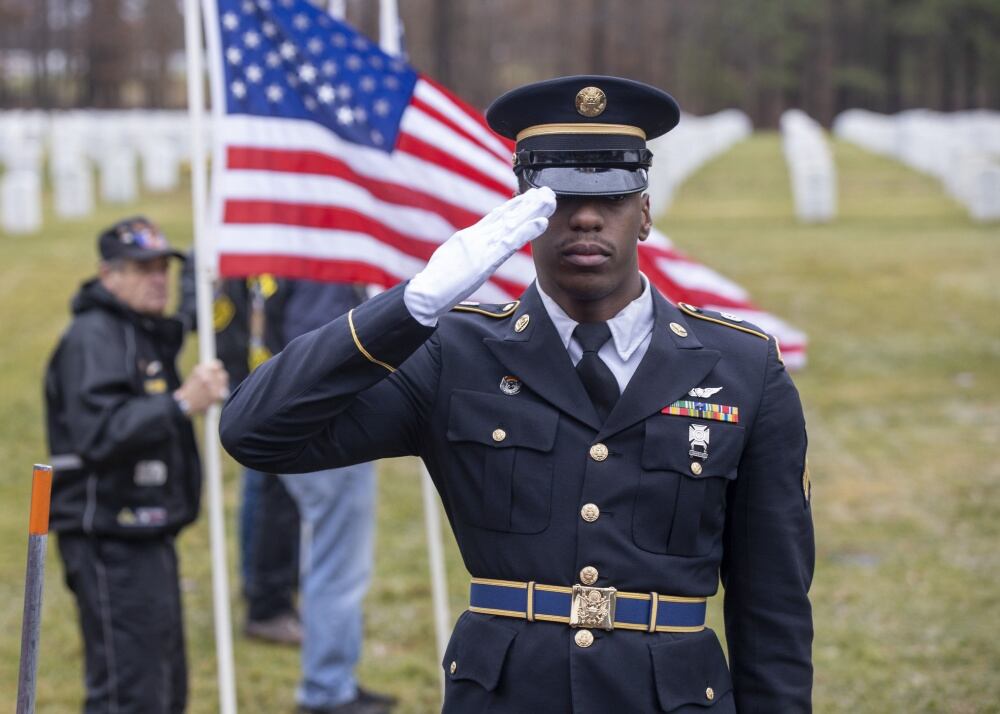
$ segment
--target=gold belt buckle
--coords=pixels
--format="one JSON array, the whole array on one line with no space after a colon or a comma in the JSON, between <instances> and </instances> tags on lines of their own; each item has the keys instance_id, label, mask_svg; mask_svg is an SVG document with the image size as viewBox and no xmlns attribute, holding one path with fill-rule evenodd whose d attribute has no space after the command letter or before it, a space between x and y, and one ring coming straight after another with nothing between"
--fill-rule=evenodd
<instances>
[{"instance_id":1,"label":"gold belt buckle","mask_svg":"<svg viewBox=\"0 0 1000 714\"><path fill-rule=\"evenodd\" d=\"M578 584L573 586L572 601L569 626L576 628L598 628L610 631L614 628L614 621L616 597L616 588L612 587L605 588L584 586Z\"/></svg>"}]
</instances>

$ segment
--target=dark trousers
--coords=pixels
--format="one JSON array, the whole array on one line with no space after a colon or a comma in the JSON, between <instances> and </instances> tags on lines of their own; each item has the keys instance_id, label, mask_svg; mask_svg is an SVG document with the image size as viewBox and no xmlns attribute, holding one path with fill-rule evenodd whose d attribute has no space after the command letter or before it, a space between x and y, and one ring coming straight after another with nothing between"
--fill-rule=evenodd
<instances>
[{"instance_id":1,"label":"dark trousers","mask_svg":"<svg viewBox=\"0 0 1000 714\"><path fill-rule=\"evenodd\" d=\"M176 714L184 711L187 698L187 677L177 559L172 537L135 541L71 534L59 534L58 545L65 571L66 582L78 604L85 654L86 714Z\"/></svg>"},{"instance_id":2,"label":"dark trousers","mask_svg":"<svg viewBox=\"0 0 1000 714\"><path fill-rule=\"evenodd\" d=\"M294 598L299 579L299 562L300 518L298 508L279 477L266 473L260 482L256 503L251 512L249 566L244 587L248 608L248 620L265 620L295 611Z\"/></svg>"}]
</instances>

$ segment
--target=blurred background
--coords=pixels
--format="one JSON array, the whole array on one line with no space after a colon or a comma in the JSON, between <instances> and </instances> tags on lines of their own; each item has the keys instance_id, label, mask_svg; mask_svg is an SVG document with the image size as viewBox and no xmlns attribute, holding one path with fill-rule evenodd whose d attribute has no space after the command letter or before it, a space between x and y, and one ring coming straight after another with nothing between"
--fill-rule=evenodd
<instances>
[{"instance_id":1,"label":"blurred background","mask_svg":"<svg viewBox=\"0 0 1000 714\"><path fill-rule=\"evenodd\" d=\"M550 76L596 72L623 75L670 89L689 113L704 114L735 106L745 110L757 127L775 127L783 110L801 108L826 126L844 108L865 108L888 113L916 107L946 111L999 106L1000 90L1000 4L994 0L758 0L754 2L634 0L480 0L400 0L399 13L405 28L405 45L414 65L480 108L510 87ZM78 107L115 108L176 108L185 106L182 6L174 0L0 0L0 106L50 109ZM351 22L373 38L378 35L378 1L348 0L343 2Z\"/></svg>"},{"instance_id":2,"label":"blurred background","mask_svg":"<svg viewBox=\"0 0 1000 714\"><path fill-rule=\"evenodd\" d=\"M683 254L728 280L760 309L781 319L801 337L802 358L795 376L806 409L818 553L814 585L816 712L1000 712L1000 248L1000 0L549 0L398 0L409 62L480 109L510 87L556 75L592 72L627 76L663 87L676 96L687 115L657 147L651 186L659 228ZM0 700L11 701L16 684L30 466L46 459L40 383L46 361L68 319L68 300L96 265L94 242L99 230L122 216L145 212L182 247L192 239L182 6L173 0L0 0L0 465ZM412 461L382 462L376 576L369 600L362 679L401 697L401 714L424 714L438 707L438 678L419 484ZM82 691L81 650L75 615L54 549L50 546L39 669L39 712L77 712ZM193 713L217 711L207 525L205 516L181 538ZM237 684L241 712L292 712L299 656L236 637ZM378 39L379 2L344 0L346 20ZM468 575L449 542L448 571L453 619L465 607ZM231 580L235 584L236 467L227 461L225 480ZM188 369L198 356L192 339L184 356ZM234 621L240 622L242 603L233 592ZM722 633L718 602L710 617Z\"/></svg>"}]
</instances>

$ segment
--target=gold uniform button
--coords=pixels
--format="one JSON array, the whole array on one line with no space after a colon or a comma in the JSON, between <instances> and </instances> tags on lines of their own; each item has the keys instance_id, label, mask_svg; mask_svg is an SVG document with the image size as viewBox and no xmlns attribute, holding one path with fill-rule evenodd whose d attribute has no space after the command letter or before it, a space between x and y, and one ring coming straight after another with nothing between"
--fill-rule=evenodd
<instances>
[{"instance_id":1,"label":"gold uniform button","mask_svg":"<svg viewBox=\"0 0 1000 714\"><path fill-rule=\"evenodd\" d=\"M596 504L588 503L581 508L581 517L587 522L594 522L599 518L600 510Z\"/></svg>"},{"instance_id":2,"label":"gold uniform button","mask_svg":"<svg viewBox=\"0 0 1000 714\"><path fill-rule=\"evenodd\" d=\"M450 674L455 674L455 673L457 669L457 662L453 660L450 664L449 669Z\"/></svg>"},{"instance_id":3,"label":"gold uniform button","mask_svg":"<svg viewBox=\"0 0 1000 714\"><path fill-rule=\"evenodd\" d=\"M703 470L702 464L698 462L692 462L690 466L692 473L697 476L701 474Z\"/></svg>"},{"instance_id":4,"label":"gold uniform button","mask_svg":"<svg viewBox=\"0 0 1000 714\"><path fill-rule=\"evenodd\" d=\"M590 447L589 454L592 459L598 462L601 462L607 459L609 452L608 448L602 443L597 443Z\"/></svg>"},{"instance_id":5,"label":"gold uniform button","mask_svg":"<svg viewBox=\"0 0 1000 714\"><path fill-rule=\"evenodd\" d=\"M579 647L584 648L590 647L594 641L594 637L590 630L582 629L577 631L574 637L575 642Z\"/></svg>"},{"instance_id":6,"label":"gold uniform button","mask_svg":"<svg viewBox=\"0 0 1000 714\"><path fill-rule=\"evenodd\" d=\"M585 566L580 572L580 579L582 584L587 585L592 585L597 581L599 573L595 567L591 566Z\"/></svg>"},{"instance_id":7,"label":"gold uniform button","mask_svg":"<svg viewBox=\"0 0 1000 714\"><path fill-rule=\"evenodd\" d=\"M688 333L685 327L676 322L670 322L669 326L672 332L673 332L680 337L687 337Z\"/></svg>"},{"instance_id":8,"label":"gold uniform button","mask_svg":"<svg viewBox=\"0 0 1000 714\"><path fill-rule=\"evenodd\" d=\"M492 431L492 437L495 442L501 442L505 440L507 436L505 430L499 428Z\"/></svg>"},{"instance_id":9,"label":"gold uniform button","mask_svg":"<svg viewBox=\"0 0 1000 714\"><path fill-rule=\"evenodd\" d=\"M714 700L715 695L714 691L711 687L707 687L705 693L706 699L710 701Z\"/></svg>"}]
</instances>

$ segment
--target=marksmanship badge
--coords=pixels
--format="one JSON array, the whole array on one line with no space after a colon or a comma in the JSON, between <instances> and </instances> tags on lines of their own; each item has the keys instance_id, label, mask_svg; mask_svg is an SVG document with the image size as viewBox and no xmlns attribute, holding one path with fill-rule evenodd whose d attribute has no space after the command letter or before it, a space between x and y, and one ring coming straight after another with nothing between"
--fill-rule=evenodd
<instances>
[{"instance_id":1,"label":"marksmanship badge","mask_svg":"<svg viewBox=\"0 0 1000 714\"><path fill-rule=\"evenodd\" d=\"M710 431L708 426L704 425L691 424L689 427L689 438L690 446L689 455L697 458L704 459L708 459L708 448L710 437Z\"/></svg>"}]
</instances>

